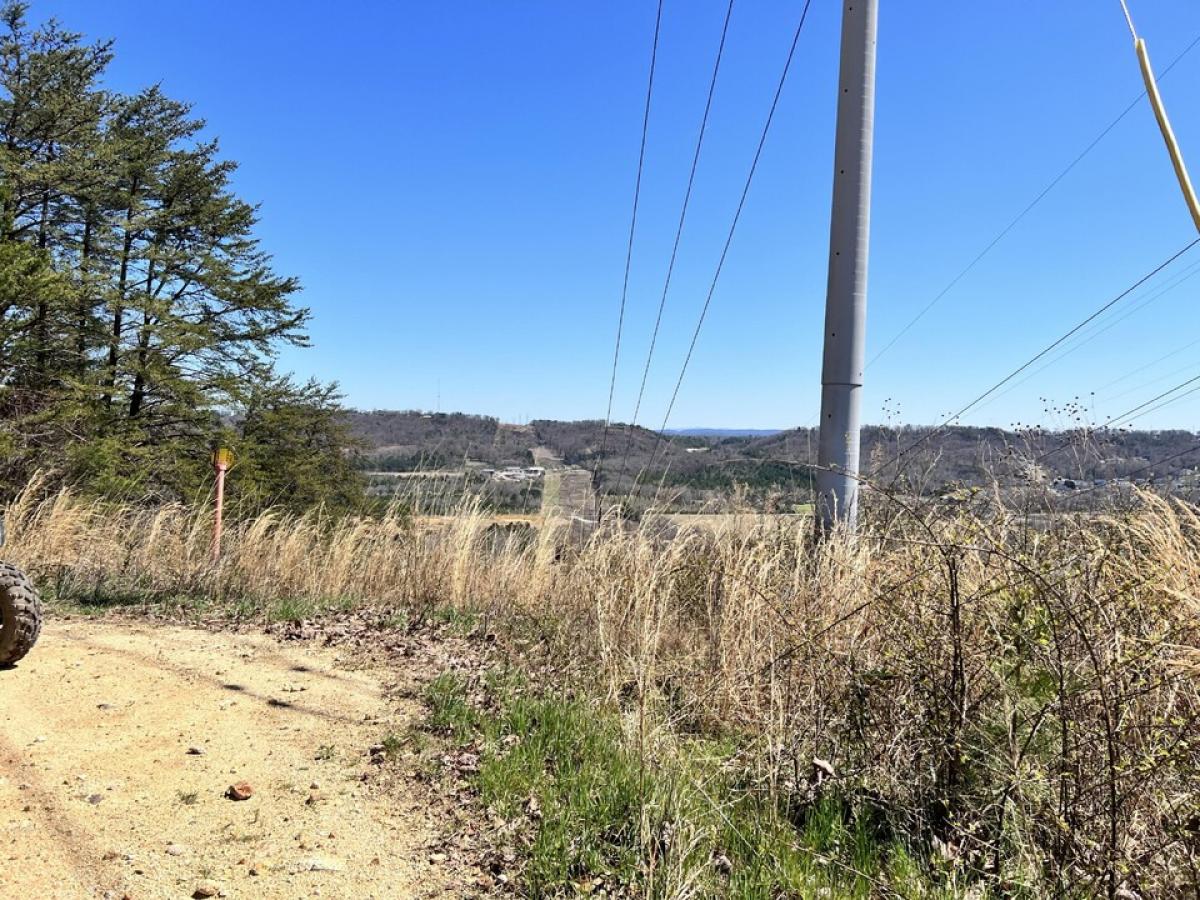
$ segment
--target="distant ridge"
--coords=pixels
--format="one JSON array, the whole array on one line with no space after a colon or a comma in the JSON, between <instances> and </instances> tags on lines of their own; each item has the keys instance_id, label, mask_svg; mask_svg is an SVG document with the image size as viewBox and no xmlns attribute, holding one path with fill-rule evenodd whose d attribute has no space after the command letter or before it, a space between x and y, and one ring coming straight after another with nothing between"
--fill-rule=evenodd
<instances>
[{"instance_id":1,"label":"distant ridge","mask_svg":"<svg viewBox=\"0 0 1200 900\"><path fill-rule=\"evenodd\" d=\"M997 476L1053 483L1055 479L1090 482L1132 477L1159 481L1189 478L1200 491L1200 471L1194 470L1191 453L1200 445L1200 435L1190 430L1127 431L1078 429L1066 432L958 426L935 431L927 426L867 426L862 430L862 458L868 469L896 456L908 447L920 445L921 455L913 469L930 489L961 485L989 486ZM570 466L594 469L603 442L604 424L602 420L566 421L535 419L522 426L502 425L497 418L459 413L346 410L344 422L363 448L359 465L370 471L462 470L470 464L492 468L535 465L534 450L546 447ZM612 462L604 473L627 490L643 470L675 487L692 489L705 497L744 484L763 489L807 490L807 465L814 462L819 440L816 429L685 428L668 431L669 442L648 428L612 423L620 438L608 443Z\"/></svg>"},{"instance_id":2,"label":"distant ridge","mask_svg":"<svg viewBox=\"0 0 1200 900\"><path fill-rule=\"evenodd\" d=\"M769 437L783 433L787 429L748 429L726 428L684 428L682 429L667 429L665 433L675 435L697 437L716 437L720 438L739 437Z\"/></svg>"}]
</instances>

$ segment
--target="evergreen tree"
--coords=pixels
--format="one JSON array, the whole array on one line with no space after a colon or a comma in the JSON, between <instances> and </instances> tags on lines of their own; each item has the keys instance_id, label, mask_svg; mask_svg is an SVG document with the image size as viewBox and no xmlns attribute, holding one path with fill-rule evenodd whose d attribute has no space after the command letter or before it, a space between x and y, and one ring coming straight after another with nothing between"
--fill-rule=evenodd
<instances>
[{"instance_id":1,"label":"evergreen tree","mask_svg":"<svg viewBox=\"0 0 1200 900\"><path fill-rule=\"evenodd\" d=\"M4 195L0 213L5 239L25 239L52 253L60 252L68 215L71 174L77 172L77 155L96 135L105 99L96 82L111 58L109 44L84 45L79 34L62 30L55 21L30 31L25 22L26 4L9 2L0 14L7 32L0 40L0 169L4 174ZM30 334L34 366L23 374L27 382L41 388L47 384L58 361L51 359L61 348L64 309L51 303L52 297L31 297L32 312L25 325Z\"/></svg>"},{"instance_id":2,"label":"evergreen tree","mask_svg":"<svg viewBox=\"0 0 1200 900\"><path fill-rule=\"evenodd\" d=\"M338 422L336 389L277 377L271 368L281 345L306 345L307 310L294 304L298 281L276 273L255 235L258 210L235 195L230 181L236 165L220 157L219 147L188 107L154 86L128 97L104 90L100 84L113 52L109 43L88 44L56 23L29 28L24 3L9 2L0 9L0 449L1 490L12 491L34 468L51 469L103 492L186 496L207 482L209 445L234 422L248 451L244 478L259 504L278 499L350 506L360 494L359 482L346 463L347 435Z\"/></svg>"},{"instance_id":3,"label":"evergreen tree","mask_svg":"<svg viewBox=\"0 0 1200 900\"><path fill-rule=\"evenodd\" d=\"M251 509L278 506L302 510L319 505L332 513L356 509L362 505L362 476L355 466L353 453L356 448L335 386L311 381L300 385L283 376L257 382L238 417L232 442L238 461L230 476L231 493Z\"/></svg>"}]
</instances>

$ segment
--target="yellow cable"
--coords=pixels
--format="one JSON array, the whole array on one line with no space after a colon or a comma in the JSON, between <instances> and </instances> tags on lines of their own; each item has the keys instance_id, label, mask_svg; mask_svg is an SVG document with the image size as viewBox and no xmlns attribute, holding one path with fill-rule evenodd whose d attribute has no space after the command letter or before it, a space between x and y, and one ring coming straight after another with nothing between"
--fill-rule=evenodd
<instances>
[{"instance_id":1,"label":"yellow cable","mask_svg":"<svg viewBox=\"0 0 1200 900\"><path fill-rule=\"evenodd\" d=\"M1180 186L1196 227L1200 232L1200 201L1192 184L1177 141L1170 123L1157 85L1144 40L1137 36L1123 0L1121 0L1131 31L1134 35L1135 47L1147 92L1175 171Z\"/></svg>"}]
</instances>

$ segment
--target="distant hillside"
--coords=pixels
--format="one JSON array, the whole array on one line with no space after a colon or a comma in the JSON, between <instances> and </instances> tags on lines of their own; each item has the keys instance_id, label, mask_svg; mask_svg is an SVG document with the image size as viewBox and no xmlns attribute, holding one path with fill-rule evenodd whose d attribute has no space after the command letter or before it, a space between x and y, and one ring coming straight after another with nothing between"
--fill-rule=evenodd
<instances>
[{"instance_id":1,"label":"distant hillside","mask_svg":"<svg viewBox=\"0 0 1200 900\"><path fill-rule=\"evenodd\" d=\"M1146 431L1054 432L1037 430L1017 432L997 428L951 427L932 434L932 428L906 426L895 428L865 426L862 433L862 458L864 471L881 470L890 481L898 467L892 462L902 455L902 470L908 483L934 489L950 484L978 485L990 483L993 477L1028 477L1048 481L1060 478L1088 481L1118 478L1132 475L1142 479L1176 477L1193 470L1200 462L1200 454L1178 456L1191 448L1200 447L1200 436L1187 430ZM780 458L815 463L817 429L795 429L770 437L746 442L744 453L753 458Z\"/></svg>"},{"instance_id":2,"label":"distant hillside","mask_svg":"<svg viewBox=\"0 0 1200 900\"><path fill-rule=\"evenodd\" d=\"M701 497L729 493L736 485L798 497L809 490L810 465L816 462L817 429L795 429L765 433L754 430L692 429L658 435L649 429L612 423L605 438L603 421L536 420L525 426L506 425L493 418L457 413L375 411L348 413L352 432L370 448L363 461L364 467L396 471L461 467L467 459L491 465L530 464L534 447L548 447L568 464L594 469L605 446L600 485L615 494L629 491L637 477ZM864 471L880 471L889 482L898 468L888 462L902 455L903 480L914 489L939 490L948 485L984 485L996 477L1009 481L1067 479L1089 481L1129 477L1166 479L1186 474L1200 462L1200 454L1173 458L1200 443L1196 434L1185 430L1105 432L1094 435L1011 431L995 428L954 427L932 434L930 428L867 426L861 435Z\"/></svg>"},{"instance_id":3,"label":"distant hillside","mask_svg":"<svg viewBox=\"0 0 1200 900\"><path fill-rule=\"evenodd\" d=\"M461 466L466 458L505 462L510 460L492 460L496 456L513 455L519 457L526 448L511 448L500 434L500 423L494 418L457 413L428 414L416 411L349 411L347 415L352 434L369 447L367 456L372 467L393 471L407 471Z\"/></svg>"},{"instance_id":4,"label":"distant hillside","mask_svg":"<svg viewBox=\"0 0 1200 900\"><path fill-rule=\"evenodd\" d=\"M611 423L606 440L603 421L595 420L572 421L538 420L522 426L501 423L496 418L457 413L427 413L416 411L349 411L346 416L353 435L367 447L363 466L388 471L409 471L462 466L468 460L494 466L531 464L533 447L549 447L569 465L592 465L604 447L609 466L616 466L627 453L629 462L648 460L658 438L655 433L639 426L629 431L623 425ZM675 440L688 444L705 443L701 439L681 437Z\"/></svg>"}]
</instances>

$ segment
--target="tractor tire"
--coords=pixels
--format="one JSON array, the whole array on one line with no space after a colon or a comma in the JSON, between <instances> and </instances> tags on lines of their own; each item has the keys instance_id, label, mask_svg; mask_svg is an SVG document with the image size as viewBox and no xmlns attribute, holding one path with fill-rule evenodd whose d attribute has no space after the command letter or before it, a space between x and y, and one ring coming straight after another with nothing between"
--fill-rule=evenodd
<instances>
[{"instance_id":1,"label":"tractor tire","mask_svg":"<svg viewBox=\"0 0 1200 900\"><path fill-rule=\"evenodd\" d=\"M42 625L42 611L40 599L31 582L21 570L9 564L0 563L0 668L11 666L24 657L37 641Z\"/></svg>"}]
</instances>

